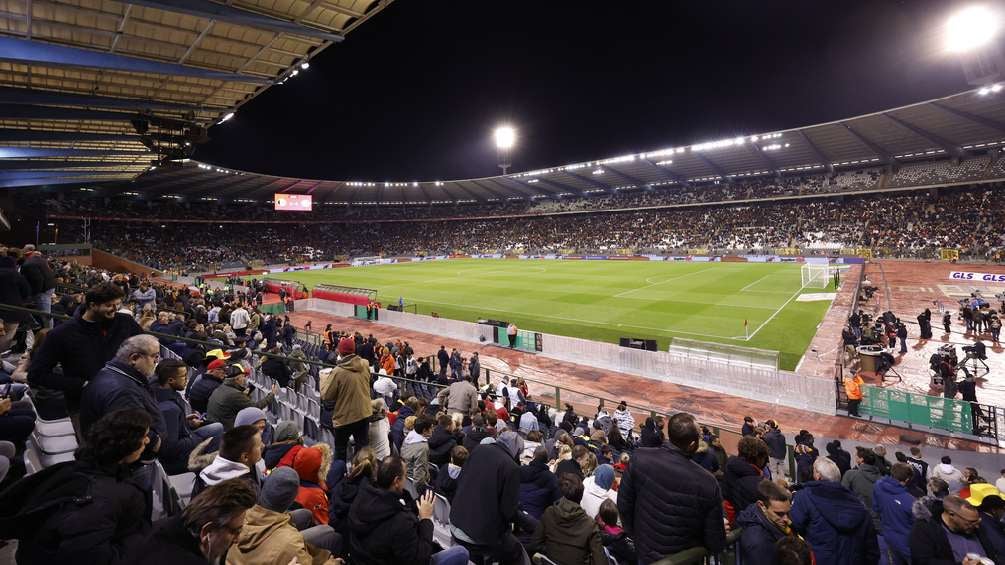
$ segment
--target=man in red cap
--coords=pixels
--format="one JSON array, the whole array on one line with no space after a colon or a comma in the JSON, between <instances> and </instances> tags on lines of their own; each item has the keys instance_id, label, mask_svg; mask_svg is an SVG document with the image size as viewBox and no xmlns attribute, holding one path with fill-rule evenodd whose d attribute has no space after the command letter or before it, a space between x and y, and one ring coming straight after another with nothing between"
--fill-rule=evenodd
<instances>
[{"instance_id":1,"label":"man in red cap","mask_svg":"<svg viewBox=\"0 0 1005 565\"><path fill-rule=\"evenodd\" d=\"M355 354L355 341L350 337L343 337L339 342L337 348L339 360L335 369L321 375L320 389L322 401L334 404L332 419L335 434L334 457L345 461L349 436L353 436L356 451L368 445L369 418L372 413L370 399L370 367L368 362Z\"/></svg>"}]
</instances>

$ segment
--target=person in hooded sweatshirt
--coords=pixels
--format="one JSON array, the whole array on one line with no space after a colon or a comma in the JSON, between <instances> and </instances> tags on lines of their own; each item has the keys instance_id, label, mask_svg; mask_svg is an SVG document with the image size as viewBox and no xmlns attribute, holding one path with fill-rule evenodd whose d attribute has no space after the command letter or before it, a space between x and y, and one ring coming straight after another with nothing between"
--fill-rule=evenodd
<instances>
[{"instance_id":1,"label":"person in hooded sweatshirt","mask_svg":"<svg viewBox=\"0 0 1005 565\"><path fill-rule=\"evenodd\" d=\"M912 509L915 499L907 490L914 478L914 470L909 463L895 463L891 468L891 474L877 481L874 488L872 509L880 520L880 547L889 557L890 565L906 565L911 563L910 546L910 535L914 520Z\"/></svg>"},{"instance_id":2,"label":"person in hooded sweatshirt","mask_svg":"<svg viewBox=\"0 0 1005 565\"><path fill-rule=\"evenodd\" d=\"M312 446L299 450L294 458L292 466L300 478L300 487L295 500L301 507L311 511L315 525L327 525L329 521L329 508L326 479L332 464L332 452L330 446L324 443L317 443Z\"/></svg>"},{"instance_id":3,"label":"person in hooded sweatshirt","mask_svg":"<svg viewBox=\"0 0 1005 565\"><path fill-rule=\"evenodd\" d=\"M191 497L195 497L207 487L217 484L226 480L238 478L247 482L257 494L260 490L261 482L261 477L256 467L258 462L261 458L263 447L260 431L254 425L236 426L224 433L220 449L212 463L201 471L196 477Z\"/></svg>"},{"instance_id":4,"label":"person in hooded sweatshirt","mask_svg":"<svg viewBox=\"0 0 1005 565\"><path fill-rule=\"evenodd\" d=\"M938 478L946 482L951 493L957 493L964 486L965 482L962 472L953 466L950 456L942 456L940 464L935 466L932 470L930 476L934 478Z\"/></svg>"},{"instance_id":5,"label":"person in hooded sweatshirt","mask_svg":"<svg viewBox=\"0 0 1005 565\"><path fill-rule=\"evenodd\" d=\"M349 437L353 438L355 448L359 449L368 445L369 439L369 419L372 415L370 391L370 366L368 362L355 354L355 341L350 337L344 337L339 342L337 351L341 357L336 369L322 376L320 387L321 398L324 402L333 403L332 424L335 432L334 451L335 459L346 460Z\"/></svg>"},{"instance_id":6,"label":"person in hooded sweatshirt","mask_svg":"<svg viewBox=\"0 0 1005 565\"><path fill-rule=\"evenodd\" d=\"M353 503L349 512L350 544L353 563L359 565L418 565L422 564L439 565L467 565L470 553L462 546L457 545L445 550L434 552L432 515L434 504L434 493L428 492L415 503L404 489L407 479L405 465L400 457L390 456L381 461L374 485L363 486Z\"/></svg>"},{"instance_id":7,"label":"person in hooded sweatshirt","mask_svg":"<svg viewBox=\"0 0 1005 565\"><path fill-rule=\"evenodd\" d=\"M413 428L405 438L401 452L401 458L406 464L407 472L412 478L417 492L421 494L425 491L430 481L430 473L428 464L429 448L428 440L432 432L432 422L423 417L417 419Z\"/></svg>"},{"instance_id":8,"label":"person in hooded sweatshirt","mask_svg":"<svg viewBox=\"0 0 1005 565\"><path fill-rule=\"evenodd\" d=\"M736 525L742 529L738 552L740 560L744 565L774 565L775 561L775 545L780 540L795 535L791 527L791 517L792 495L787 489L769 480L762 480L757 486L758 500L742 510L737 516Z\"/></svg>"},{"instance_id":9,"label":"person in hooded sweatshirt","mask_svg":"<svg viewBox=\"0 0 1005 565\"><path fill-rule=\"evenodd\" d=\"M850 453L842 448L839 440L834 440L826 444L827 457L837 465L841 476L843 476L851 467L851 458Z\"/></svg>"},{"instance_id":10,"label":"person in hooded sweatshirt","mask_svg":"<svg viewBox=\"0 0 1005 565\"><path fill-rule=\"evenodd\" d=\"M436 424L428 441L429 447L429 460L430 462L441 466L448 463L452 449L463 442L463 435L456 432L454 426L454 422L449 414L441 414L437 417Z\"/></svg>"},{"instance_id":11,"label":"person in hooded sweatshirt","mask_svg":"<svg viewBox=\"0 0 1005 565\"><path fill-rule=\"evenodd\" d=\"M450 460L445 472L441 470L436 478L435 487L436 492L446 497L449 502L452 502L457 488L457 483L461 475L464 466L469 456L469 452L461 445L456 445L451 451L450 456Z\"/></svg>"},{"instance_id":12,"label":"person in hooded sweatshirt","mask_svg":"<svg viewBox=\"0 0 1005 565\"><path fill-rule=\"evenodd\" d=\"M584 490L582 482L578 476L571 474L563 474L559 479L559 487L563 498L545 510L529 545L528 550L541 552L557 563L566 564L607 565L608 561L603 548L602 536L596 523L584 510L580 504Z\"/></svg>"},{"instance_id":13,"label":"person in hooded sweatshirt","mask_svg":"<svg viewBox=\"0 0 1005 565\"><path fill-rule=\"evenodd\" d=\"M597 515L601 505L605 500L610 500L617 504L617 491L613 490L615 474L614 469L610 464L604 464L597 467L593 474L583 481L584 493L580 504L588 516L593 520Z\"/></svg>"},{"instance_id":14,"label":"person in hooded sweatshirt","mask_svg":"<svg viewBox=\"0 0 1005 565\"><path fill-rule=\"evenodd\" d=\"M543 445L535 450L532 460L526 465L520 466L519 508L536 520L540 520L545 509L561 498L557 477L548 467L548 451Z\"/></svg>"},{"instance_id":15,"label":"person in hooded sweatshirt","mask_svg":"<svg viewBox=\"0 0 1005 565\"><path fill-rule=\"evenodd\" d=\"M327 562L332 553L327 549L320 549L316 543L310 543L313 534L309 531L298 531L287 512L298 492L299 480L296 471L287 467L275 469L265 480L257 504L246 512L244 524L236 541L227 552L227 563L231 565L253 565L279 563L286 564L294 560L301 565L321 565Z\"/></svg>"},{"instance_id":16,"label":"person in hooded sweatshirt","mask_svg":"<svg viewBox=\"0 0 1005 565\"><path fill-rule=\"evenodd\" d=\"M813 550L817 565L869 565L877 563L879 559L878 543L871 515L856 495L839 483L841 476L837 465L828 458L818 458L813 465L814 480L806 483L793 497L791 516L793 528L804 537Z\"/></svg>"},{"instance_id":17,"label":"person in hooded sweatshirt","mask_svg":"<svg viewBox=\"0 0 1005 565\"><path fill-rule=\"evenodd\" d=\"M874 486L881 477L881 473L876 465L876 456L874 452L866 448L859 446L856 450L856 468L850 470L842 475L841 484L856 494L868 510L873 510L873 494Z\"/></svg>"}]
</instances>

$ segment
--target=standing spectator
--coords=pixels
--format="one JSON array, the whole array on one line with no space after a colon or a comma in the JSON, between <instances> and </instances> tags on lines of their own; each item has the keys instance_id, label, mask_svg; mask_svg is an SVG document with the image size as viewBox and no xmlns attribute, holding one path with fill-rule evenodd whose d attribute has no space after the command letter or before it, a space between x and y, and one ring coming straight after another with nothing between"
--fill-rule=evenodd
<instances>
[{"instance_id":1,"label":"standing spectator","mask_svg":"<svg viewBox=\"0 0 1005 565\"><path fill-rule=\"evenodd\" d=\"M744 416L742 425L741 430L741 435L742 437L755 435L756 421L750 416Z\"/></svg>"},{"instance_id":2,"label":"standing spectator","mask_svg":"<svg viewBox=\"0 0 1005 565\"><path fill-rule=\"evenodd\" d=\"M979 528L981 520L980 513L971 504L957 496L951 495L945 497L942 502L942 511L924 519L919 519L914 522L910 537L910 552L912 563L961 563L965 565L979 565L979 562L966 557L970 554L988 558L997 563L999 559L991 542Z\"/></svg>"},{"instance_id":3,"label":"standing spectator","mask_svg":"<svg viewBox=\"0 0 1005 565\"><path fill-rule=\"evenodd\" d=\"M862 384L864 386L864 381L860 374L857 373L851 377L846 378L844 382L845 390L848 402L848 415L854 417L859 417L860 415L858 410L863 398Z\"/></svg>"},{"instance_id":4,"label":"standing spectator","mask_svg":"<svg viewBox=\"0 0 1005 565\"><path fill-rule=\"evenodd\" d=\"M19 539L15 560L22 565L65 563L131 563L124 555L141 544L150 526L144 489L132 479L128 467L137 461L147 445L150 419L145 412L138 410L122 410L107 414L90 428L86 443L75 452L75 460L54 465L27 477L0 493L0 516L17 527L17 531L4 531L4 537ZM66 499L84 500L88 503L67 503Z\"/></svg>"},{"instance_id":5,"label":"standing spectator","mask_svg":"<svg viewBox=\"0 0 1005 565\"><path fill-rule=\"evenodd\" d=\"M804 483L812 480L813 470L812 472L813 464L819 455L819 451L811 444L800 443L796 443L794 450L796 465L796 479L798 483Z\"/></svg>"},{"instance_id":6,"label":"standing spectator","mask_svg":"<svg viewBox=\"0 0 1005 565\"><path fill-rule=\"evenodd\" d=\"M326 402L335 403L331 421L335 432L334 454L336 459L346 460L348 440L352 436L356 450L367 446L369 441L369 419L372 414L370 391L370 367L368 362L355 354L355 341L350 337L344 337L339 341L337 350L341 358L336 368L323 376L320 386L321 399Z\"/></svg>"},{"instance_id":7,"label":"standing spectator","mask_svg":"<svg viewBox=\"0 0 1005 565\"><path fill-rule=\"evenodd\" d=\"M891 470L891 475L880 479L875 486L872 509L878 515L880 523L880 550L889 557L887 562L893 565L907 565L911 564L910 543L910 534L914 520L912 509L915 499L907 490L914 477L914 471L908 463L895 463Z\"/></svg>"},{"instance_id":8,"label":"standing spectator","mask_svg":"<svg viewBox=\"0 0 1005 565\"><path fill-rule=\"evenodd\" d=\"M31 245L26 245L24 262L21 266L21 273L30 285L32 294L30 301L35 308L46 313L51 313L53 290L56 285L56 279L47 259ZM53 328L52 318L44 315L41 320L43 328Z\"/></svg>"},{"instance_id":9,"label":"standing spectator","mask_svg":"<svg viewBox=\"0 0 1005 565\"><path fill-rule=\"evenodd\" d=\"M137 310L141 311L147 308L148 306L155 307L157 295L155 289L151 288L149 283L146 279L140 282L139 288L133 291L130 297L137 305Z\"/></svg>"},{"instance_id":10,"label":"standing spectator","mask_svg":"<svg viewBox=\"0 0 1005 565\"><path fill-rule=\"evenodd\" d=\"M841 476L836 464L828 458L818 458L814 464L814 480L807 483L793 497L791 516L794 529L803 535L812 548L818 565L847 565L876 564L879 559L879 549L871 515L856 495L839 484Z\"/></svg>"},{"instance_id":11,"label":"standing spectator","mask_svg":"<svg viewBox=\"0 0 1005 565\"><path fill-rule=\"evenodd\" d=\"M240 337L245 337L250 323L250 316L248 312L244 307L243 303L238 303L237 308L232 311L229 318L230 325L236 335Z\"/></svg>"},{"instance_id":12,"label":"standing spectator","mask_svg":"<svg viewBox=\"0 0 1005 565\"><path fill-rule=\"evenodd\" d=\"M683 412L671 417L669 423L669 443L659 447L635 449L619 489L618 506L626 532L636 541L640 562L644 565L658 560L666 555L694 547L703 547L714 554L725 546L725 534L722 510L722 499L718 484L713 476L690 460L700 441L699 429L693 417Z\"/></svg>"},{"instance_id":13,"label":"standing spectator","mask_svg":"<svg viewBox=\"0 0 1005 565\"><path fill-rule=\"evenodd\" d=\"M434 493L428 492L418 500L417 508L405 492L406 476L404 463L399 457L391 456L381 462L376 479L376 485L364 485L353 503L349 515L351 551L354 563L361 565L406 564L425 565L467 565L469 556L468 551L460 544L434 554L432 517L434 504ZM402 503L403 496L409 503Z\"/></svg>"},{"instance_id":14,"label":"standing spectator","mask_svg":"<svg viewBox=\"0 0 1005 565\"><path fill-rule=\"evenodd\" d=\"M243 480L231 479L207 488L199 496L194 496L181 514L160 521L156 524L152 535L138 548L130 554L129 562L147 565L219 565L241 533L245 522L246 512L256 504L257 492Z\"/></svg>"},{"instance_id":15,"label":"standing spectator","mask_svg":"<svg viewBox=\"0 0 1005 565\"><path fill-rule=\"evenodd\" d=\"M473 386L468 378L463 378L453 383L448 387L443 389L436 395L440 405L444 407L449 413L456 413L467 414L478 409L478 403L479 397L477 389Z\"/></svg>"},{"instance_id":16,"label":"standing spectator","mask_svg":"<svg viewBox=\"0 0 1005 565\"><path fill-rule=\"evenodd\" d=\"M906 461L915 469L914 487L923 492L926 490L928 481L928 471L929 467L928 463L924 461L921 449L915 445L909 449L911 454Z\"/></svg>"},{"instance_id":17,"label":"standing spectator","mask_svg":"<svg viewBox=\"0 0 1005 565\"><path fill-rule=\"evenodd\" d=\"M771 476L776 479L787 476L787 471L786 458L787 452L786 439L775 420L770 419L765 422L767 430L763 438L769 449Z\"/></svg>"},{"instance_id":18,"label":"standing spectator","mask_svg":"<svg viewBox=\"0 0 1005 565\"><path fill-rule=\"evenodd\" d=\"M164 420L156 401L149 380L154 376L156 365L160 358L160 347L157 339L149 335L141 334L124 341L113 359L88 382L83 391L80 410L80 423L82 434L87 435L92 425L105 415L116 410L135 409L146 412L151 421L150 430L151 452L157 453L163 445L161 437L166 431Z\"/></svg>"},{"instance_id":19,"label":"standing spectator","mask_svg":"<svg viewBox=\"0 0 1005 565\"><path fill-rule=\"evenodd\" d=\"M481 372L479 355L477 351L472 353L468 366L472 382L477 389Z\"/></svg>"},{"instance_id":20,"label":"standing spectator","mask_svg":"<svg viewBox=\"0 0 1005 565\"><path fill-rule=\"evenodd\" d=\"M596 523L584 510L580 505L584 490L583 484L578 476L566 474L559 478L559 486L562 498L545 510L529 545L530 551L539 551L558 563L566 564L607 565L608 560L604 551L601 534Z\"/></svg>"},{"instance_id":21,"label":"standing spectator","mask_svg":"<svg viewBox=\"0 0 1005 565\"><path fill-rule=\"evenodd\" d=\"M168 474L186 473L189 454L195 446L208 438L219 439L224 432L223 425L218 423L207 423L196 414L186 414L186 406L180 394L185 390L188 378L188 367L181 361L173 359L164 359L156 367L157 385L153 392L165 424L164 434L161 436L162 444L159 451L159 456ZM210 444L206 450L211 452L217 449L216 444Z\"/></svg>"},{"instance_id":22,"label":"standing spectator","mask_svg":"<svg viewBox=\"0 0 1005 565\"><path fill-rule=\"evenodd\" d=\"M635 420L628 408L626 403L623 399L618 405L612 415L612 419L616 424L622 437L626 439L631 439L635 425Z\"/></svg>"},{"instance_id":23,"label":"standing spectator","mask_svg":"<svg viewBox=\"0 0 1005 565\"><path fill-rule=\"evenodd\" d=\"M769 456L768 447L763 440L755 436L743 436L738 444L738 455L729 457L726 462L723 480L723 496L730 504L732 511L728 517L732 524L736 515L758 499L758 487L764 475L764 469L768 462Z\"/></svg>"},{"instance_id":24,"label":"standing spectator","mask_svg":"<svg viewBox=\"0 0 1005 565\"><path fill-rule=\"evenodd\" d=\"M518 565L524 556L519 540L513 535L511 524L517 519L520 485L520 473L517 461L520 451L514 437L501 438L498 442L481 445L477 450L472 451L460 477L450 514L451 532L454 539L473 553L499 560L504 565Z\"/></svg>"},{"instance_id":25,"label":"standing spectator","mask_svg":"<svg viewBox=\"0 0 1005 565\"><path fill-rule=\"evenodd\" d=\"M242 410L249 407L266 408L273 400L278 391L278 385L273 382L271 391L267 395L257 402L251 399L247 383L248 375L241 364L231 365L233 376L224 379L223 383L214 390L207 403L206 420L210 422L218 422L222 424L225 430L233 429L236 416Z\"/></svg>"},{"instance_id":26,"label":"standing spectator","mask_svg":"<svg viewBox=\"0 0 1005 565\"><path fill-rule=\"evenodd\" d=\"M931 477L938 478L946 482L951 493L958 493L960 489L964 486L964 478L962 472L953 466L951 458L948 455L941 458L941 463L932 470Z\"/></svg>"},{"instance_id":27,"label":"standing spectator","mask_svg":"<svg viewBox=\"0 0 1005 565\"><path fill-rule=\"evenodd\" d=\"M450 375L452 379L457 379L461 378L461 371L462 361L460 353L456 348L453 348L448 361L448 365L450 369Z\"/></svg>"},{"instance_id":28,"label":"standing spectator","mask_svg":"<svg viewBox=\"0 0 1005 565\"><path fill-rule=\"evenodd\" d=\"M450 360L450 355L446 352L445 348L442 344L437 354L437 358L439 366L439 373L444 376L446 373L447 366Z\"/></svg>"},{"instance_id":29,"label":"standing spectator","mask_svg":"<svg viewBox=\"0 0 1005 565\"><path fill-rule=\"evenodd\" d=\"M775 565L775 547L778 540L794 536L791 526L791 493L785 488L769 480L762 480L757 487L757 501L739 512L736 523L742 530L738 551L741 562L745 565Z\"/></svg>"},{"instance_id":30,"label":"standing spectator","mask_svg":"<svg viewBox=\"0 0 1005 565\"><path fill-rule=\"evenodd\" d=\"M882 445L878 445L871 449L875 455L876 467L882 476L886 476L890 474L891 464L886 458L886 448Z\"/></svg>"},{"instance_id":31,"label":"standing spectator","mask_svg":"<svg viewBox=\"0 0 1005 565\"><path fill-rule=\"evenodd\" d=\"M24 307L32 296L32 289L25 277L16 270L16 264L13 258L8 256L0 256L0 304L18 307ZM4 333L0 337L0 353L7 351L9 345L12 341L20 324L31 322L31 315L27 313L0 308L0 324Z\"/></svg>"},{"instance_id":32,"label":"standing spectator","mask_svg":"<svg viewBox=\"0 0 1005 565\"><path fill-rule=\"evenodd\" d=\"M510 348L515 348L516 346L518 331L516 324L511 322L507 327L507 335Z\"/></svg>"},{"instance_id":33,"label":"standing spectator","mask_svg":"<svg viewBox=\"0 0 1005 565\"><path fill-rule=\"evenodd\" d=\"M192 493L193 498L208 487L221 483L230 479L240 479L248 483L256 493L260 491L261 477L255 467L261 458L263 448L261 433L255 426L248 425L233 428L224 433L220 449L212 463L201 471L196 477Z\"/></svg>"},{"instance_id":34,"label":"standing spectator","mask_svg":"<svg viewBox=\"0 0 1005 565\"><path fill-rule=\"evenodd\" d=\"M332 545L333 538L337 540L336 534L327 526L316 526L300 532L293 524L287 511L294 501L298 491L297 473L286 467L277 469L265 479L257 504L248 511L238 537L227 553L227 563L235 565L282 564L295 562L301 565L324 565L331 554L327 549L316 548Z\"/></svg>"},{"instance_id":35,"label":"standing spectator","mask_svg":"<svg viewBox=\"0 0 1005 565\"><path fill-rule=\"evenodd\" d=\"M827 458L836 464L839 470L840 476L842 476L851 468L851 457L848 451L843 449L839 440L833 440L826 444Z\"/></svg>"},{"instance_id":36,"label":"standing spectator","mask_svg":"<svg viewBox=\"0 0 1005 565\"><path fill-rule=\"evenodd\" d=\"M387 374L386 370L382 368L379 372L377 378L374 382L372 387L375 392L380 395L387 404L393 403L395 393L398 389L397 385L391 377Z\"/></svg>"},{"instance_id":37,"label":"standing spectator","mask_svg":"<svg viewBox=\"0 0 1005 565\"><path fill-rule=\"evenodd\" d=\"M40 414L47 419L57 419L65 409L79 433L79 402L84 383L96 375L108 361L114 357L120 346L126 339L140 333L141 329L131 316L117 313L122 303L122 291L114 284L106 283L92 288L85 294L85 308L49 332L42 346L32 357L28 375L29 385L34 389L46 389L63 393L65 403L55 399L35 402ZM62 372L53 371L58 364Z\"/></svg>"},{"instance_id":38,"label":"standing spectator","mask_svg":"<svg viewBox=\"0 0 1005 565\"><path fill-rule=\"evenodd\" d=\"M907 340L908 334L907 330L906 325L898 321L896 328L896 335L900 342L900 354L902 355L907 353Z\"/></svg>"},{"instance_id":39,"label":"standing spectator","mask_svg":"<svg viewBox=\"0 0 1005 565\"><path fill-rule=\"evenodd\" d=\"M873 492L875 485L882 475L876 466L876 454L864 447L860 446L856 448L856 468L851 469L842 476L841 484L857 495L867 509L873 509Z\"/></svg>"},{"instance_id":40,"label":"standing spectator","mask_svg":"<svg viewBox=\"0 0 1005 565\"><path fill-rule=\"evenodd\" d=\"M662 414L655 417L647 417L642 427L640 434L640 446L645 447L658 447L662 446L666 439L663 431L664 421Z\"/></svg>"}]
</instances>

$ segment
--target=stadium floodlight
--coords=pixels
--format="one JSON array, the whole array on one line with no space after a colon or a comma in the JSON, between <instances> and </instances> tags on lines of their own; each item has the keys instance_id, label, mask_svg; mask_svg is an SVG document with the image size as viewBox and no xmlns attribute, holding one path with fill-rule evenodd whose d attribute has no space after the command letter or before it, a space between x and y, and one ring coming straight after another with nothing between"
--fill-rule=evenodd
<instances>
[{"instance_id":1,"label":"stadium floodlight","mask_svg":"<svg viewBox=\"0 0 1005 565\"><path fill-rule=\"evenodd\" d=\"M310 67L309 62L305 61L300 64L300 69L302 70L306 70Z\"/></svg>"},{"instance_id":2,"label":"stadium floodlight","mask_svg":"<svg viewBox=\"0 0 1005 565\"><path fill-rule=\"evenodd\" d=\"M224 115L218 123L223 123L231 119L235 116L235 112L228 112L228 113Z\"/></svg>"},{"instance_id":3,"label":"stadium floodlight","mask_svg":"<svg viewBox=\"0 0 1005 565\"><path fill-rule=\"evenodd\" d=\"M973 5L962 9L951 15L946 24L946 49L953 53L963 53L975 50L988 44L994 39L1000 28L1000 18L984 5Z\"/></svg>"},{"instance_id":4,"label":"stadium floodlight","mask_svg":"<svg viewBox=\"0 0 1005 565\"><path fill-rule=\"evenodd\" d=\"M510 150L515 144L516 134L515 129L511 126L503 125L496 128L494 132L494 137L497 149Z\"/></svg>"}]
</instances>

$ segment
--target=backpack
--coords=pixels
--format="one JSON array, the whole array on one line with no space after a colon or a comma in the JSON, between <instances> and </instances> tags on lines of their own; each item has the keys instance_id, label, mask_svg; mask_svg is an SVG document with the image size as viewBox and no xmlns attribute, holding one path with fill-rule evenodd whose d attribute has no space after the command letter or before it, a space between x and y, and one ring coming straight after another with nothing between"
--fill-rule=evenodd
<instances>
[{"instance_id":1,"label":"backpack","mask_svg":"<svg viewBox=\"0 0 1005 565\"><path fill-rule=\"evenodd\" d=\"M75 461L67 461L44 469L22 479L0 492L0 536L7 539L33 539L51 517L74 511L93 502L91 494L94 482L94 477L79 471Z\"/></svg>"}]
</instances>

